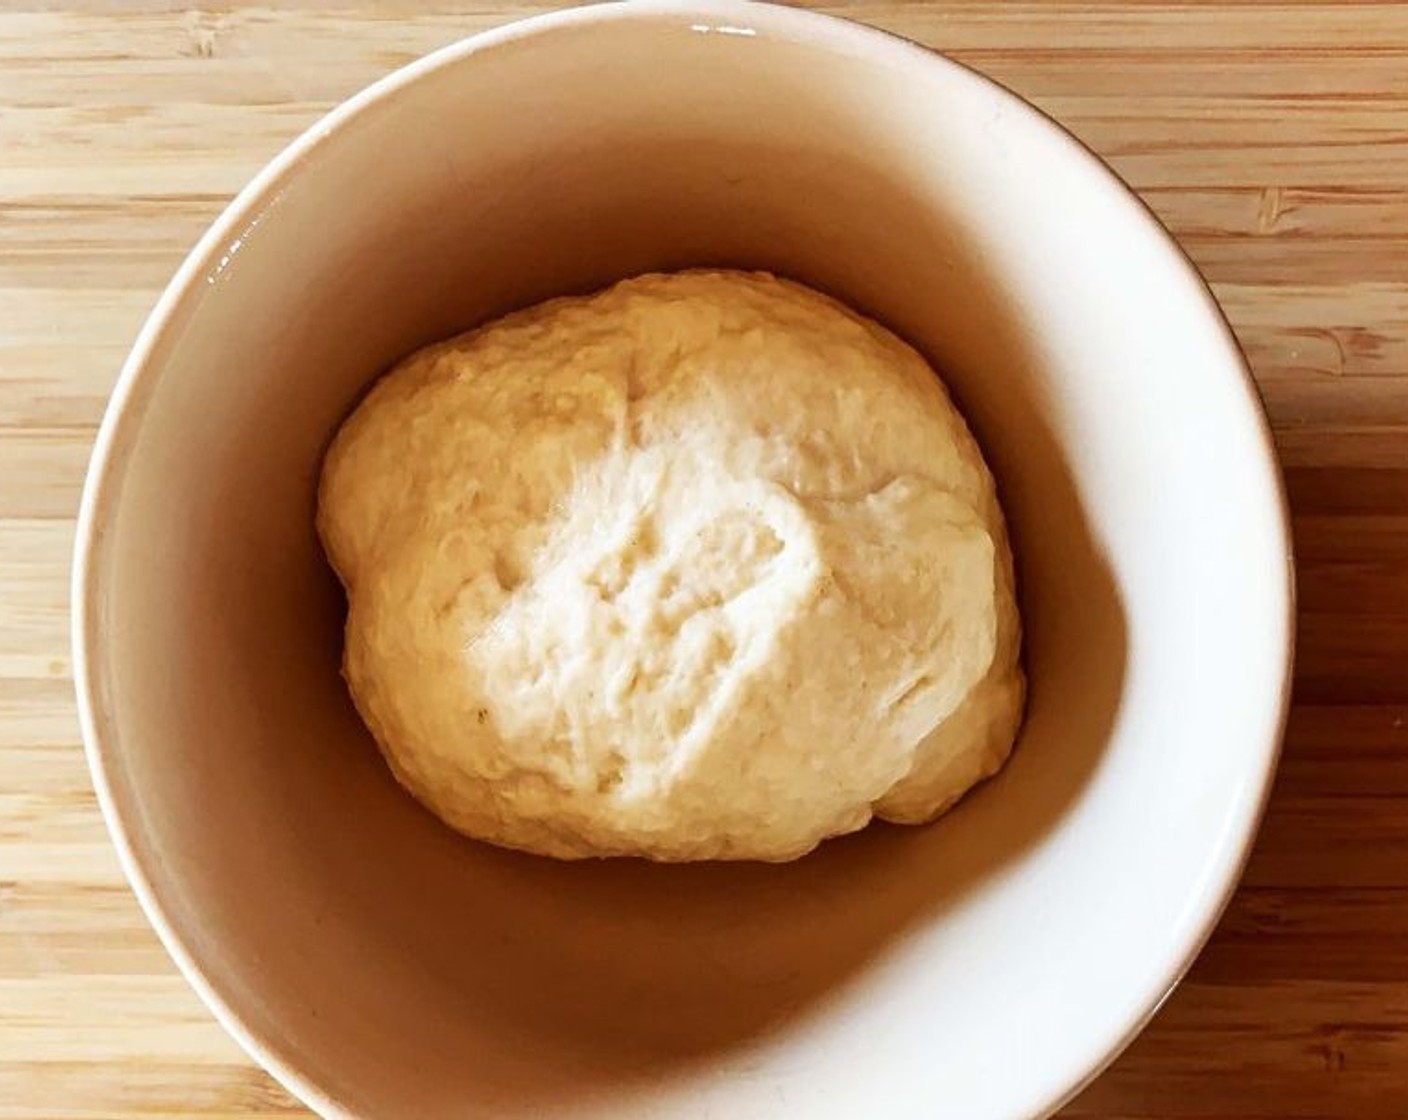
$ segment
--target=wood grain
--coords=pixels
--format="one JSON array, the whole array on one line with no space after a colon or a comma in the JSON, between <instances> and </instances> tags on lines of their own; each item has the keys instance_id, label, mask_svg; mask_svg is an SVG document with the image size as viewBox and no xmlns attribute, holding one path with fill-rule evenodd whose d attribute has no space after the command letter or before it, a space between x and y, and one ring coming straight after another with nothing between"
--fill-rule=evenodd
<instances>
[{"instance_id":1,"label":"wood grain","mask_svg":"<svg viewBox=\"0 0 1408 1120\"><path fill-rule=\"evenodd\" d=\"M1164 218L1209 277L1252 360L1286 467L1300 559L1301 615L1297 697L1276 795L1241 891L1197 966L1142 1038L1065 1112L1085 1120L1387 1120L1408 1115L1408 5L1396 3L988 3L849 0L828 7L938 46L1035 100L1105 156ZM135 906L107 842L83 765L69 679L67 567L84 460L122 356L158 290L204 225L263 162L335 101L418 54L537 7L393 2L343 9L320 4L190 11L163 2L41 1L0 7L0 1118L298 1117L306 1114L241 1055L178 977Z\"/></svg>"}]
</instances>

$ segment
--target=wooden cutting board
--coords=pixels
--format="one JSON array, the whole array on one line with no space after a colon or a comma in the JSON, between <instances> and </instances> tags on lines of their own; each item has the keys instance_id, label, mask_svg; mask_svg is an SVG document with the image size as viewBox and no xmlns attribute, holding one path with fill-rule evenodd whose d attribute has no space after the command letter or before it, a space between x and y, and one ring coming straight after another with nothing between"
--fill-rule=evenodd
<instances>
[{"instance_id":1,"label":"wooden cutting board","mask_svg":"<svg viewBox=\"0 0 1408 1120\"><path fill-rule=\"evenodd\" d=\"M1358 1120L1408 1117L1408 3L979 3L850 1L828 7L931 43L1005 83L1055 115L1110 161L1166 221L1210 279L1254 365L1286 468L1300 559L1300 649L1296 699L1280 781L1241 891L1192 973L1140 1040L1064 1114L1106 1120ZM308 1115L242 1056L176 974L125 886L103 830L80 751L69 673L67 574L76 502L90 444L124 352L159 289L202 229L259 165L336 101L421 53L531 10L495 4L397 3L183 12L157 0L23 0L0 7L0 1118L283 1117Z\"/></svg>"}]
</instances>

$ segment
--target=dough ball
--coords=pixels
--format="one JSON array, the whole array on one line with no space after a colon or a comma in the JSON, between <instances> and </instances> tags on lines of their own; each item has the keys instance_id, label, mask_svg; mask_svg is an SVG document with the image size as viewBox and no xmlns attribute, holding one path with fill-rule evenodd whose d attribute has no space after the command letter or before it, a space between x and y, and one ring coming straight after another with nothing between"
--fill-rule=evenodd
<instances>
[{"instance_id":1,"label":"dough ball","mask_svg":"<svg viewBox=\"0 0 1408 1120\"><path fill-rule=\"evenodd\" d=\"M1023 692L1011 557L992 481L969 431L926 361L887 330L807 288L763 274L697 271L636 277L590 297L556 299L414 354L380 380L337 435L323 467L319 531L349 597L344 672L356 704L401 784L456 830L495 843L561 858L634 854L661 860L791 859L876 817L912 824L933 818L1006 760L1020 719Z\"/></svg>"}]
</instances>

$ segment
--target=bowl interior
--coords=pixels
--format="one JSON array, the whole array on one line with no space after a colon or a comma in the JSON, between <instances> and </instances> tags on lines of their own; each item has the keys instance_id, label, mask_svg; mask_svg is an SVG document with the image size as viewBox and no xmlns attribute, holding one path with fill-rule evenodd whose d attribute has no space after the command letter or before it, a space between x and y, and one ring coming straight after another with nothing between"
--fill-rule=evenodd
<instances>
[{"instance_id":1,"label":"bowl interior","mask_svg":"<svg viewBox=\"0 0 1408 1120\"><path fill-rule=\"evenodd\" d=\"M342 117L235 209L145 342L91 494L81 622L95 758L148 905L221 1013L288 1082L330 1114L375 1117L855 1116L883 1100L886 1117L1027 1115L1054 1105L1136 1025L1186 962L1236 871L1273 759L1286 668L1287 571L1277 484L1235 347L1203 288L1145 213L1092 158L1007 93L901 42L798 12L645 6L552 19L437 59ZM338 673L343 603L313 533L314 481L330 434L377 373L416 346L522 304L650 269L704 264L768 268L827 290L876 315L926 352L947 378L993 464L1017 547L1031 693L1029 722L1010 768L933 828L871 828L789 866L562 864L500 851L456 837L398 791L353 712Z\"/></svg>"}]
</instances>

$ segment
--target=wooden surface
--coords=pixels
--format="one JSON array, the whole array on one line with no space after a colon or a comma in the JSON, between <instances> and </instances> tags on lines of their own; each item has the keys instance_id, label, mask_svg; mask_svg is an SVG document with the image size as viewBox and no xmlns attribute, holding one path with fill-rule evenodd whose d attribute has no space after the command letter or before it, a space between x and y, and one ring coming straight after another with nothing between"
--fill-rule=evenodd
<instances>
[{"instance_id":1,"label":"wooden surface","mask_svg":"<svg viewBox=\"0 0 1408 1120\"><path fill-rule=\"evenodd\" d=\"M1277 791L1243 886L1208 950L1147 1032L1066 1114L1105 1120L1289 1120L1408 1117L1408 5L1391 3L852 3L832 8L938 45L1046 107L1113 163L1169 224L1212 282L1255 367L1287 472L1300 558L1300 649L1296 701ZM124 352L158 291L198 233L259 166L331 104L412 57L529 9L487 4L181 11L156 2L37 2L0 9L0 1116L13 1119L306 1116L242 1056L175 973L123 882L94 803L80 749L69 680L67 573L75 507L89 445Z\"/></svg>"}]
</instances>

